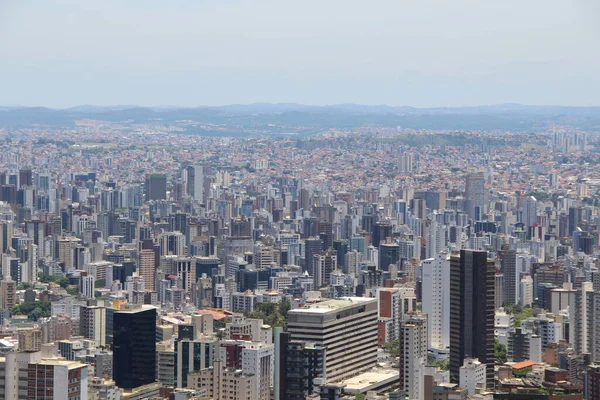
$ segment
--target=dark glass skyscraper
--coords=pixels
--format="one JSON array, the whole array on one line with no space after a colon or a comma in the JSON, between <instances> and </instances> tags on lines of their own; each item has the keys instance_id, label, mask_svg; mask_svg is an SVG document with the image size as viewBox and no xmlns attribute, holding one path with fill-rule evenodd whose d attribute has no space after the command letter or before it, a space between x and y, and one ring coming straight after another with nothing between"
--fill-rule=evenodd
<instances>
[{"instance_id":1,"label":"dark glass skyscraper","mask_svg":"<svg viewBox=\"0 0 600 400\"><path fill-rule=\"evenodd\" d=\"M494 382L494 324L495 302L495 264L493 260L488 260L486 251L466 250L461 250L459 255L452 255L450 265L450 378L452 382L459 382L459 370L465 358L478 358L480 362L487 364L486 375L486 386L492 386Z\"/></svg>"},{"instance_id":2,"label":"dark glass skyscraper","mask_svg":"<svg viewBox=\"0 0 600 400\"><path fill-rule=\"evenodd\" d=\"M156 347L155 338L157 313L154 307L145 305L141 306L133 306L127 305L119 311L114 312L113 317L113 378L118 388L130 389L151 383L156 380Z\"/></svg>"},{"instance_id":3,"label":"dark glass skyscraper","mask_svg":"<svg viewBox=\"0 0 600 400\"><path fill-rule=\"evenodd\" d=\"M166 199L167 183L167 179L165 174L147 174L145 181L145 201Z\"/></svg>"}]
</instances>

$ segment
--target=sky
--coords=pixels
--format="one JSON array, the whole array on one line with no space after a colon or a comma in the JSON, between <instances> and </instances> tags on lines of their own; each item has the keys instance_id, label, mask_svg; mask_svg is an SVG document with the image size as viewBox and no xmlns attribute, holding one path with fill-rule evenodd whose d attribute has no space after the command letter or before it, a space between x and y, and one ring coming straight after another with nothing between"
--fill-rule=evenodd
<instances>
[{"instance_id":1,"label":"sky","mask_svg":"<svg viewBox=\"0 0 600 400\"><path fill-rule=\"evenodd\" d=\"M190 106L269 102L292 102L317 105L346 103L404 105L419 107L476 105L507 103L600 106L600 1L589 0L270 0L0 0L0 103L61 108L84 104L103 105L132 104L146 106L167 105Z\"/></svg>"}]
</instances>

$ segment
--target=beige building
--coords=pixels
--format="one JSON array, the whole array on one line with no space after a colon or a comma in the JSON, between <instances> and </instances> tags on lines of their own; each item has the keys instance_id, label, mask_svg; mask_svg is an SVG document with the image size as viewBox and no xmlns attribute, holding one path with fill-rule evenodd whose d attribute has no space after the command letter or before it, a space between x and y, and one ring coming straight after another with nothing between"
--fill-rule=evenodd
<instances>
[{"instance_id":1,"label":"beige building","mask_svg":"<svg viewBox=\"0 0 600 400\"><path fill-rule=\"evenodd\" d=\"M306 305L302 308L290 310L288 314L288 330L291 334L292 339L309 342L326 347L326 377L329 382L335 382L356 375L373 367L377 361L377 348L378 312L377 299L370 298L348 297Z\"/></svg>"},{"instance_id":2,"label":"beige building","mask_svg":"<svg viewBox=\"0 0 600 400\"><path fill-rule=\"evenodd\" d=\"M208 397L221 400L255 400L259 398L256 386L256 381L253 375L243 373L242 370L237 370L230 368L223 368L220 361L215 361L212 367L204 369L198 372L188 374L188 388L199 390L206 389Z\"/></svg>"},{"instance_id":3,"label":"beige building","mask_svg":"<svg viewBox=\"0 0 600 400\"><path fill-rule=\"evenodd\" d=\"M18 337L19 351L40 351L42 343L42 331L39 329L35 329L32 328L28 329L22 329L18 330Z\"/></svg>"}]
</instances>

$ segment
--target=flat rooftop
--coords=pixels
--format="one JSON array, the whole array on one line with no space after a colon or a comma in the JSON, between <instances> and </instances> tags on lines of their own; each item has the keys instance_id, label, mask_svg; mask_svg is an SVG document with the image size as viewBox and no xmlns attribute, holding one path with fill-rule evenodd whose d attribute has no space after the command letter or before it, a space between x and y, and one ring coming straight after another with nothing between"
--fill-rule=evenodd
<instances>
[{"instance_id":1,"label":"flat rooftop","mask_svg":"<svg viewBox=\"0 0 600 400\"><path fill-rule=\"evenodd\" d=\"M348 393L365 393L376 388L390 384L390 383L398 381L399 377L399 373L397 369L385 369L383 370L369 371L336 383L345 386L344 391Z\"/></svg>"},{"instance_id":2,"label":"flat rooftop","mask_svg":"<svg viewBox=\"0 0 600 400\"><path fill-rule=\"evenodd\" d=\"M290 310L289 312L294 313L326 313L335 310L337 310L363 303L375 302L378 300L374 298L358 297L346 297L342 298L334 299L309 304L297 309Z\"/></svg>"}]
</instances>

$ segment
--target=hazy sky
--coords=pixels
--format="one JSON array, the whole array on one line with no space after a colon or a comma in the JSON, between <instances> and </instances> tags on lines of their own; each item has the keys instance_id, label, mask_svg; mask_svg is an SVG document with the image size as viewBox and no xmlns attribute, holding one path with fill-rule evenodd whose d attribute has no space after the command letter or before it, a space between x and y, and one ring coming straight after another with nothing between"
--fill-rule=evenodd
<instances>
[{"instance_id":1,"label":"hazy sky","mask_svg":"<svg viewBox=\"0 0 600 400\"><path fill-rule=\"evenodd\" d=\"M81 104L111 105L120 104L195 106L259 102L296 102L308 104L352 103L427 106L479 105L512 102L532 104L600 105L600 1L596 0L277 0L0 0L0 103L65 107Z\"/></svg>"}]
</instances>

